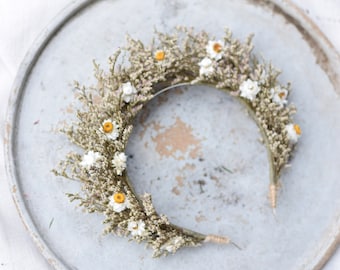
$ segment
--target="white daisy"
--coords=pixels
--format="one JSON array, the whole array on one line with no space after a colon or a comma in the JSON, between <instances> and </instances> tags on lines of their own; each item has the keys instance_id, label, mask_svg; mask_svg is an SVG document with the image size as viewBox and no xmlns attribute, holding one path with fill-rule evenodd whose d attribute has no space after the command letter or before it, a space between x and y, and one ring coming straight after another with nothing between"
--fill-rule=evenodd
<instances>
[{"instance_id":1,"label":"white daisy","mask_svg":"<svg viewBox=\"0 0 340 270\"><path fill-rule=\"evenodd\" d=\"M204 58L204 59L199 62L200 69L199 72L200 76L207 75L207 76L212 74L214 73L214 69L212 60L207 57Z\"/></svg>"},{"instance_id":2,"label":"white daisy","mask_svg":"<svg viewBox=\"0 0 340 270\"><path fill-rule=\"evenodd\" d=\"M95 165L95 164L101 157L100 153L96 152L95 152L91 150L86 154L84 155L82 160L79 164L83 167L87 169L89 169L93 166Z\"/></svg>"},{"instance_id":3,"label":"white daisy","mask_svg":"<svg viewBox=\"0 0 340 270\"><path fill-rule=\"evenodd\" d=\"M296 124L288 124L287 126L286 124L286 129L288 136L289 139L292 143L296 143L301 135L302 133L300 126Z\"/></svg>"},{"instance_id":4,"label":"white daisy","mask_svg":"<svg viewBox=\"0 0 340 270\"><path fill-rule=\"evenodd\" d=\"M207 47L206 45L206 50L210 58L212 58L216 60L220 60L222 57L223 44L222 41L218 40L219 41L209 41Z\"/></svg>"},{"instance_id":5,"label":"white daisy","mask_svg":"<svg viewBox=\"0 0 340 270\"><path fill-rule=\"evenodd\" d=\"M123 211L127 208L129 208L129 202L124 193L116 193L110 198L109 205L112 206L113 210L118 213Z\"/></svg>"},{"instance_id":6,"label":"white daisy","mask_svg":"<svg viewBox=\"0 0 340 270\"><path fill-rule=\"evenodd\" d=\"M130 221L128 224L128 231L130 231L132 236L142 236L144 234L145 230L145 223L141 220L137 221Z\"/></svg>"},{"instance_id":7,"label":"white daisy","mask_svg":"<svg viewBox=\"0 0 340 270\"><path fill-rule=\"evenodd\" d=\"M118 138L119 134L119 127L115 120L107 119L103 121L100 130L100 132L104 133L108 139L115 140Z\"/></svg>"},{"instance_id":8,"label":"white daisy","mask_svg":"<svg viewBox=\"0 0 340 270\"><path fill-rule=\"evenodd\" d=\"M248 99L252 101L256 96L260 90L260 89L257 82L255 81L250 80L252 79L247 79L246 81L242 82L242 84L240 86L241 96Z\"/></svg>"},{"instance_id":9,"label":"white daisy","mask_svg":"<svg viewBox=\"0 0 340 270\"><path fill-rule=\"evenodd\" d=\"M284 107L284 105L286 105L288 101L287 100L288 92L286 89L282 88L279 86L275 86L275 87L270 89L271 96L273 101L274 102L279 105L280 108Z\"/></svg>"},{"instance_id":10,"label":"white daisy","mask_svg":"<svg viewBox=\"0 0 340 270\"><path fill-rule=\"evenodd\" d=\"M122 93L122 97L125 102L128 103L134 100L135 96L136 96L137 92L136 88L129 82L122 84L121 89Z\"/></svg>"},{"instance_id":11,"label":"white daisy","mask_svg":"<svg viewBox=\"0 0 340 270\"><path fill-rule=\"evenodd\" d=\"M118 153L115 153L114 157L112 161L112 165L113 165L116 171L117 175L122 175L123 171L127 168L126 167L127 156L122 152Z\"/></svg>"}]
</instances>

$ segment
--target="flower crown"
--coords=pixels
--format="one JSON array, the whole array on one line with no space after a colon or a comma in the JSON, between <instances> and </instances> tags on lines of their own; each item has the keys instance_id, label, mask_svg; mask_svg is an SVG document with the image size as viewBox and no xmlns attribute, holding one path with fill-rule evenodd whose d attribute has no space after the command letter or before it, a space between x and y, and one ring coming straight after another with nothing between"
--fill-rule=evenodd
<instances>
[{"instance_id":1,"label":"flower crown","mask_svg":"<svg viewBox=\"0 0 340 270\"><path fill-rule=\"evenodd\" d=\"M99 212L105 215L106 232L129 237L139 242L144 240L153 248L155 257L172 253L185 246L195 246L205 242L232 243L228 237L201 234L171 224L165 215L159 215L154 208L150 193L140 196L136 195L127 175L127 158L125 151L129 137L133 127L132 123L137 114L149 100L169 87L180 83L193 84L209 84L230 94L242 102L247 108L251 116L256 122L262 134L267 149L270 166L270 206L275 209L279 177L283 169L291 157L294 146L301 134L301 128L291 120L296 108L288 105L289 86L280 85L277 79L279 73L270 64L262 63L251 53L253 46L250 37L243 43L233 38L230 31L226 29L224 38L220 40L211 39L206 32L195 33L192 29L178 27L173 34L156 33L157 38L148 47L140 41L128 37L126 48L117 51L109 60L110 68L106 74L95 62L95 75L98 82L97 87L93 88L82 87L76 82L76 89L79 93L79 100L86 106L77 113L78 121L64 130L71 142L79 146L84 150L83 154L71 153L62 161L55 173L67 178L80 180L82 187L81 194L68 194L71 200L80 200L80 205L90 212ZM118 58L123 51L128 57L129 65L118 65Z\"/></svg>"}]
</instances>

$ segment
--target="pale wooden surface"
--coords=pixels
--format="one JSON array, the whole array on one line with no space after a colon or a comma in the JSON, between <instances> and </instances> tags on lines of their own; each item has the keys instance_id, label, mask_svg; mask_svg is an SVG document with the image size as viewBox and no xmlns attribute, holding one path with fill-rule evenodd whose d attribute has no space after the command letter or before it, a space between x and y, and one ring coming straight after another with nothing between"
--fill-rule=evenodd
<instances>
[{"instance_id":1,"label":"pale wooden surface","mask_svg":"<svg viewBox=\"0 0 340 270\"><path fill-rule=\"evenodd\" d=\"M42 30L50 21L56 15L71 1L67 0L33 0L29 1L21 0L0 0L0 95L1 133L2 137L5 130L4 121L7 101L12 83L22 60L32 43ZM50 269L50 267L32 241L25 229L18 215L11 197L9 187L6 180L5 171L3 164L3 154L0 157L0 196L1 200L0 207L0 269L18 270L31 269ZM327 0L323 1L315 0L292 0L303 9L306 13L321 29L340 52L340 35L337 33L340 26L340 2L337 0ZM324 269L327 270L335 270L340 269L340 251L339 249ZM2 153L2 143L0 149Z\"/></svg>"}]
</instances>

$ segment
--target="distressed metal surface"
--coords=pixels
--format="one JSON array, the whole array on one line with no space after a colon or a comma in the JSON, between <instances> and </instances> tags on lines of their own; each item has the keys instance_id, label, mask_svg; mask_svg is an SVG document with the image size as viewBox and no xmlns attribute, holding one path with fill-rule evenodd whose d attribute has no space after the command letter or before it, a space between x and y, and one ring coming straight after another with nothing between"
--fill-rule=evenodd
<instances>
[{"instance_id":1,"label":"distressed metal surface","mask_svg":"<svg viewBox=\"0 0 340 270\"><path fill-rule=\"evenodd\" d=\"M321 266L326 254L333 245L339 232L340 192L338 161L340 157L340 144L337 140L340 129L340 107L337 65L340 61L327 42L299 12L285 1L277 1L275 6L267 2L229 1L131 1L80 2L67 10L35 45L18 75L12 98L8 124L9 158L8 168L13 180L13 194L26 225L42 252L56 269L110 269L115 268L146 269L207 269L207 261L211 267L237 269L317 269ZM86 215L67 200L64 193L79 190L78 183L55 178L50 171L64 154L74 147L56 131L72 119L77 106L69 83L76 79L86 84L93 84L91 59L97 59L104 68L108 56L123 43L126 32L148 43L155 25L161 31L167 31L177 24L193 26L219 36L225 26L230 27L238 38L244 38L250 33L255 33L256 53L261 54L283 70L282 81L292 81L294 91L291 97L300 110L295 120L302 125L303 136L291 168L283 176L277 219L273 217L267 202L268 168L264 146L259 143L259 134L255 124L247 116L243 108L229 96L208 87L194 87L172 90L152 101L136 120L136 127L129 143L129 174L138 192L152 192L157 210L169 216L174 223L208 233L227 234L244 248L240 251L228 246L207 245L201 248L184 250L174 256L157 260L151 259L149 250L120 238L102 235L101 215ZM223 167L230 169L234 173L229 173Z\"/></svg>"}]
</instances>

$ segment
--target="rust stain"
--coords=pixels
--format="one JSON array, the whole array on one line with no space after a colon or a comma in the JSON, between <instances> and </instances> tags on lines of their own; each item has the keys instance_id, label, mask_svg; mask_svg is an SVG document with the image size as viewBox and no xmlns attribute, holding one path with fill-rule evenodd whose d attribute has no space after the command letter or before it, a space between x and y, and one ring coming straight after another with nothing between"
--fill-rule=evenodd
<instances>
[{"instance_id":1,"label":"rust stain","mask_svg":"<svg viewBox=\"0 0 340 270\"><path fill-rule=\"evenodd\" d=\"M159 123L154 122L150 123L153 125L153 129L158 132L159 131L163 128Z\"/></svg>"},{"instance_id":2,"label":"rust stain","mask_svg":"<svg viewBox=\"0 0 340 270\"><path fill-rule=\"evenodd\" d=\"M27 232L31 233L31 230L27 224L22 212L21 211L21 207L20 209L18 198L17 200L16 195L12 195L12 198L14 202L14 204L18 214L19 214L19 218L20 218L24 226L27 231Z\"/></svg>"},{"instance_id":3,"label":"rust stain","mask_svg":"<svg viewBox=\"0 0 340 270\"><path fill-rule=\"evenodd\" d=\"M183 155L188 153L191 158L195 158L199 157L201 150L200 140L195 137L192 133L192 127L185 123L177 116L175 123L170 127L163 132L160 133L152 139L156 146L156 150L158 154L162 157L173 157L176 159L184 159ZM178 153L183 154L179 157Z\"/></svg>"},{"instance_id":4,"label":"rust stain","mask_svg":"<svg viewBox=\"0 0 340 270\"><path fill-rule=\"evenodd\" d=\"M160 95L157 100L158 101L158 105L161 105L167 102L168 101L168 97L165 95Z\"/></svg>"},{"instance_id":5,"label":"rust stain","mask_svg":"<svg viewBox=\"0 0 340 270\"><path fill-rule=\"evenodd\" d=\"M11 129L11 124L7 122L6 125L5 129L6 127L6 133L7 137L9 137Z\"/></svg>"},{"instance_id":6,"label":"rust stain","mask_svg":"<svg viewBox=\"0 0 340 270\"><path fill-rule=\"evenodd\" d=\"M139 133L140 140L141 139L143 139L146 132L148 128L152 128L153 129L157 132L158 132L163 128L165 127L161 126L159 122L152 121L152 122L148 124L144 124L144 120L141 120L140 123L143 128Z\"/></svg>"},{"instance_id":7,"label":"rust stain","mask_svg":"<svg viewBox=\"0 0 340 270\"><path fill-rule=\"evenodd\" d=\"M222 185L219 178L218 177L214 175L210 175L210 179L214 181L217 187L222 187Z\"/></svg>"},{"instance_id":8,"label":"rust stain","mask_svg":"<svg viewBox=\"0 0 340 270\"><path fill-rule=\"evenodd\" d=\"M178 187L173 187L172 189L172 193L174 193L176 195L180 195L180 191L179 191Z\"/></svg>"},{"instance_id":9,"label":"rust stain","mask_svg":"<svg viewBox=\"0 0 340 270\"><path fill-rule=\"evenodd\" d=\"M10 138L11 124L8 122L6 122L5 127L5 135L3 139L3 141L4 145L8 145L9 143Z\"/></svg>"},{"instance_id":10,"label":"rust stain","mask_svg":"<svg viewBox=\"0 0 340 270\"><path fill-rule=\"evenodd\" d=\"M194 164L187 163L179 170L182 172L188 170L193 171L196 167L196 165Z\"/></svg>"},{"instance_id":11,"label":"rust stain","mask_svg":"<svg viewBox=\"0 0 340 270\"><path fill-rule=\"evenodd\" d=\"M17 187L18 186L14 185L12 187L12 193L16 193L17 191Z\"/></svg>"},{"instance_id":12,"label":"rust stain","mask_svg":"<svg viewBox=\"0 0 340 270\"><path fill-rule=\"evenodd\" d=\"M142 129L139 133L139 136L141 140L143 139L147 128L146 126L143 126L143 131Z\"/></svg>"},{"instance_id":13,"label":"rust stain","mask_svg":"<svg viewBox=\"0 0 340 270\"><path fill-rule=\"evenodd\" d=\"M40 239L39 235L38 235L35 233L31 232L32 236L33 237L36 244L36 245L42 254L44 252L45 248L44 243L40 241Z\"/></svg>"},{"instance_id":14,"label":"rust stain","mask_svg":"<svg viewBox=\"0 0 340 270\"><path fill-rule=\"evenodd\" d=\"M196 222L202 222L207 220L207 218L203 215L201 214L195 217Z\"/></svg>"},{"instance_id":15,"label":"rust stain","mask_svg":"<svg viewBox=\"0 0 340 270\"><path fill-rule=\"evenodd\" d=\"M182 176L176 176L175 178L179 187L183 187L184 185L184 177Z\"/></svg>"},{"instance_id":16,"label":"rust stain","mask_svg":"<svg viewBox=\"0 0 340 270\"><path fill-rule=\"evenodd\" d=\"M199 147L195 147L189 154L190 158L194 159L201 155L201 148Z\"/></svg>"},{"instance_id":17,"label":"rust stain","mask_svg":"<svg viewBox=\"0 0 340 270\"><path fill-rule=\"evenodd\" d=\"M73 114L74 112L73 106L71 104L67 107L66 107L65 111L68 113Z\"/></svg>"}]
</instances>

